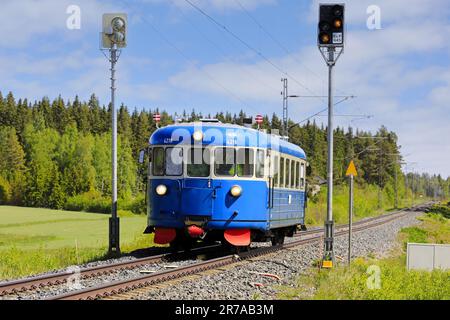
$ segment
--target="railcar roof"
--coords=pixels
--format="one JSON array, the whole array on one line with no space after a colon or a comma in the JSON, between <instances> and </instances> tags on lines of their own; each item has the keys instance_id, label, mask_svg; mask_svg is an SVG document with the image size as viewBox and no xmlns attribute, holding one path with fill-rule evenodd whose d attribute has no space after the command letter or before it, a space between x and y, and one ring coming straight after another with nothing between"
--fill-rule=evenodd
<instances>
[{"instance_id":1,"label":"railcar roof","mask_svg":"<svg viewBox=\"0 0 450 320\"><path fill-rule=\"evenodd\" d=\"M205 122L193 122L191 123L180 123L167 126L156 130L151 136L149 141L150 145L190 145L195 143L191 135L196 131L202 131L204 136L202 145L224 146L253 147L268 148L306 160L306 155L303 149L296 145L281 139L279 136L270 134L250 128L232 124Z\"/></svg>"}]
</instances>

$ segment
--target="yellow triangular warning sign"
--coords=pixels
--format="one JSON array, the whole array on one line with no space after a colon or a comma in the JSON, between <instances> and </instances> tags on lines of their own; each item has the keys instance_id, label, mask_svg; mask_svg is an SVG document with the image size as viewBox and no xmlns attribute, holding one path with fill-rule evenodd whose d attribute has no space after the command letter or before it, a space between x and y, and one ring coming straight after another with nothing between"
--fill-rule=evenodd
<instances>
[{"instance_id":1,"label":"yellow triangular warning sign","mask_svg":"<svg viewBox=\"0 0 450 320\"><path fill-rule=\"evenodd\" d=\"M346 176L357 176L357 173L356 168L354 164L353 160L352 160L349 165L346 172Z\"/></svg>"}]
</instances>

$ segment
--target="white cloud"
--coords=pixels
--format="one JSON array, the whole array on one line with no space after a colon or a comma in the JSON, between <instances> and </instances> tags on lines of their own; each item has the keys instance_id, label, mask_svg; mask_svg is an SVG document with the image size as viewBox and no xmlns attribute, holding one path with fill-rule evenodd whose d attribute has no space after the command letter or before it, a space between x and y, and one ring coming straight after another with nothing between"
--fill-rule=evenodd
<instances>
[{"instance_id":1,"label":"white cloud","mask_svg":"<svg viewBox=\"0 0 450 320\"><path fill-rule=\"evenodd\" d=\"M425 63L414 59L450 51L446 34L450 33L449 21L442 18L450 9L444 0L420 1L379 0L375 1L347 1L347 19L350 23L345 51L336 67L337 94L345 93L358 95L358 99L338 105L336 113L375 114L375 119L352 123L347 119L337 118L338 125L358 125L374 131L383 123L391 130L398 132L404 153L413 153L407 160L419 162L425 170L450 175L450 149L445 139L450 136L448 121L450 94L450 75L447 62L430 59ZM40 53L49 52L38 57L31 51L18 52L16 48L26 47L31 39L40 39L50 34L66 32L67 36L76 37L76 33L66 30L66 7L74 1L40 0L42 1L25 0L21 1L3 1L1 26L5 32L0 47L16 49L0 54L0 87L4 90L13 90L16 97L40 98L44 94L54 97L61 93L71 98L77 93L85 100L94 91L105 104L109 99L108 62L100 55L93 57L85 54L87 45L90 51L93 45L81 42L78 49L66 51L62 42L39 46ZM250 58L238 58L217 63L206 64L196 63L162 81L135 83L133 70L156 63L146 58L140 59L128 54L122 57L117 69L120 75L118 101L139 100L190 106L195 97L207 96L213 105L224 108L227 100L240 105L249 113L281 113L281 73L264 61L248 62ZM326 94L326 67L316 47L312 44L291 56L269 58L304 85L289 79L290 93L303 95ZM97 1L79 0L82 11L82 33L99 29L102 12L116 10L113 6ZM325 99L291 99L290 117L301 120L325 107ZM371 31L365 29L366 10L367 4L377 4L382 8L383 30ZM206 9L220 11L239 10L234 0L196 0L197 4ZM239 0L250 10L263 5L275 4L272 0ZM311 5L311 32L316 32L317 1ZM411 91L413 95L416 90L423 91L420 101L405 101ZM72 78L64 80L61 73L73 74ZM179 6L186 6L186 1L174 0ZM168 3L161 0L146 0L151 2ZM193 99L182 100L183 95ZM415 29L409 26L416 22ZM210 109L201 111L214 112Z\"/></svg>"},{"instance_id":2,"label":"white cloud","mask_svg":"<svg viewBox=\"0 0 450 320\"><path fill-rule=\"evenodd\" d=\"M14 0L2 0L1 6L2 16L0 20L0 27L2 31L2 40L0 43L0 47L19 47L27 45L38 36L67 32L66 21L70 15L66 13L68 5L77 4L81 10L81 29L96 28L100 28L101 15L105 12L116 10L117 6L116 4L101 3L100 1L84 0L79 0L75 1L71 0L22 0L18 1Z\"/></svg>"},{"instance_id":3,"label":"white cloud","mask_svg":"<svg viewBox=\"0 0 450 320\"><path fill-rule=\"evenodd\" d=\"M369 121L350 123L348 119L337 119L338 125L363 125L364 130L375 130L383 125L398 133L405 154L410 153L409 161L417 161L424 171L437 172L450 176L450 147L443 145L444 137L450 137L450 127L448 121L450 94L450 74L448 70L448 62L430 58L450 49L446 36L450 31L449 21L441 19L444 13L449 14L448 6L443 1L417 2L391 1L379 1L385 23L382 30L372 31L365 29L366 3L377 4L372 1L354 2L347 6L349 15L354 24L365 24L355 30L349 28L345 52L336 66L336 84L340 92L358 95L358 99L338 106L337 112L376 115ZM283 75L264 61L253 63L227 61L219 63L191 66L170 78L169 82L173 87L205 94L214 93L218 96L229 97L219 85L206 75L212 75L217 82L252 105L256 105L259 112L270 113L282 109L279 93L281 86L279 78ZM316 47L310 46L303 49L294 56L270 59L277 65L288 71L297 80L317 94L325 94L326 67ZM300 120L324 107L325 103L317 99L291 99L290 117ZM290 92L305 95L312 94L290 78L289 83ZM418 92L422 92L415 100L410 98ZM317 4L314 4L315 12L314 18L317 19ZM413 22L417 23L415 29L410 26ZM306 70L298 61L308 66ZM319 122L326 118L317 118ZM314 69L314 74L308 71Z\"/></svg>"}]
</instances>

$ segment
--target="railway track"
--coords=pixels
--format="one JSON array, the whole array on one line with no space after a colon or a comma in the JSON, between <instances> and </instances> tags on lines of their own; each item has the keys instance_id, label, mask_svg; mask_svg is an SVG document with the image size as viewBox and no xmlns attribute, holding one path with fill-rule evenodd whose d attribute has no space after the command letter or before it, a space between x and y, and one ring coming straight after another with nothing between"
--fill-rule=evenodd
<instances>
[{"instance_id":1,"label":"railway track","mask_svg":"<svg viewBox=\"0 0 450 320\"><path fill-rule=\"evenodd\" d=\"M245 252L240 253L239 257L232 255L211 259L186 266L179 267L175 269L158 272L126 280L113 282L104 285L71 292L48 298L52 299L90 299L103 297L150 285L216 268L254 257L271 253L284 248L290 248L322 239L323 228L316 228L296 234L292 241L281 246L258 248ZM180 251L176 254L170 253L159 254L143 258L81 269L79 279L88 279L110 274L124 270L132 270L150 264L173 260L178 254L180 258L185 253ZM74 272L59 272L52 274L0 283L0 297L18 293L56 286L66 283L70 277L74 275ZM422 205L408 209L404 209L391 213L358 221L352 225L355 232L386 223L405 215L407 210L413 210L426 205ZM191 253L199 255L217 249L218 245L192 249ZM335 236L343 234L348 230L348 225L339 225L336 230Z\"/></svg>"},{"instance_id":2,"label":"railway track","mask_svg":"<svg viewBox=\"0 0 450 320\"><path fill-rule=\"evenodd\" d=\"M165 253L137 259L102 265L94 267L86 268L80 270L80 279L87 279L109 274L120 271L134 269L149 264L174 260L178 257L182 257L185 252L180 252L176 253ZM0 297L13 294L20 292L24 292L41 288L59 285L66 283L69 278L76 273L72 271L70 272L62 272L12 281L0 283ZM192 249L191 254L203 254L218 247L218 245L211 245Z\"/></svg>"},{"instance_id":3,"label":"railway track","mask_svg":"<svg viewBox=\"0 0 450 320\"><path fill-rule=\"evenodd\" d=\"M256 248L238 255L233 254L200 262L190 265L177 268L172 270L168 270L141 276L127 280L121 280L68 293L48 298L48 300L90 300L106 298L158 284L215 269L253 258L274 253L279 250L291 248L319 241L323 238L323 229L316 229L302 235L308 235L308 238L295 237L293 241L277 246ZM408 214L406 209L374 218L367 219L354 224L353 231L357 232L383 225L400 218ZM345 235L348 231L341 227L335 234L335 236Z\"/></svg>"},{"instance_id":4,"label":"railway track","mask_svg":"<svg viewBox=\"0 0 450 320\"><path fill-rule=\"evenodd\" d=\"M402 212L414 210L415 208L428 205L429 204L422 204L424 205L415 206L412 208L404 208L390 213L368 218L354 222L353 222L352 226L355 227L368 223L393 216L395 216L401 214ZM303 231L294 235L294 237L298 237L308 235L312 235L319 232L323 232L324 231L323 227L319 227L319 228L310 229L310 230ZM344 224L336 226L337 231L341 231L348 230L348 224Z\"/></svg>"}]
</instances>

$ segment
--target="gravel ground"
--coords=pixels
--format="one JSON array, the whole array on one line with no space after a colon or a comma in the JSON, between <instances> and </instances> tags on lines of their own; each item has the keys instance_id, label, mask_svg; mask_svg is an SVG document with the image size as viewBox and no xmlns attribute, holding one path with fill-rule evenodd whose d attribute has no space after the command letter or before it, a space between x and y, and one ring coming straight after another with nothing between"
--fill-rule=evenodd
<instances>
[{"instance_id":1,"label":"gravel ground","mask_svg":"<svg viewBox=\"0 0 450 320\"><path fill-rule=\"evenodd\" d=\"M140 266L131 270L123 270L93 278L79 280L78 286L74 286L74 281L70 285L65 283L63 284L28 292L19 293L12 295L1 297L0 299L29 300L37 300L44 299L49 297L66 293L73 290L77 290L100 285L116 281L129 279L138 277L144 274L152 273L171 269L196 263L199 260L182 260L184 261L168 262L154 263ZM113 262L117 262L116 258ZM91 263L90 266L94 266Z\"/></svg>"},{"instance_id":2,"label":"gravel ground","mask_svg":"<svg viewBox=\"0 0 450 320\"><path fill-rule=\"evenodd\" d=\"M321 258L323 246L322 241L288 250L284 250L273 255L255 259L248 263L241 264L217 274L203 276L194 280L188 280L160 289L139 294L135 299L182 299L191 300L204 299L208 300L215 299L276 299L276 285L290 285L297 276L308 269L314 262ZM420 223L416 218L423 213L417 212L409 212L408 215L383 225L359 232L353 233L353 244L352 257L368 256L383 257L398 246L396 239L398 233L402 228ZM347 236L338 236L335 242L335 252L337 256L346 257L347 253L348 240ZM276 277L265 275L261 273L275 275Z\"/></svg>"},{"instance_id":3,"label":"gravel ground","mask_svg":"<svg viewBox=\"0 0 450 320\"><path fill-rule=\"evenodd\" d=\"M166 247L154 247L153 248L141 249L129 254L120 257L94 261L78 265L78 267L82 269L100 266L113 264L121 262L133 261L134 260L152 255L168 253L169 251ZM60 269L50 270L46 272L40 273L33 275L33 277L40 276L51 275L53 274L67 272L68 268L63 268L65 269ZM1 279L0 282L4 282L25 279L29 278L31 276L26 276L22 277L9 279Z\"/></svg>"}]
</instances>

